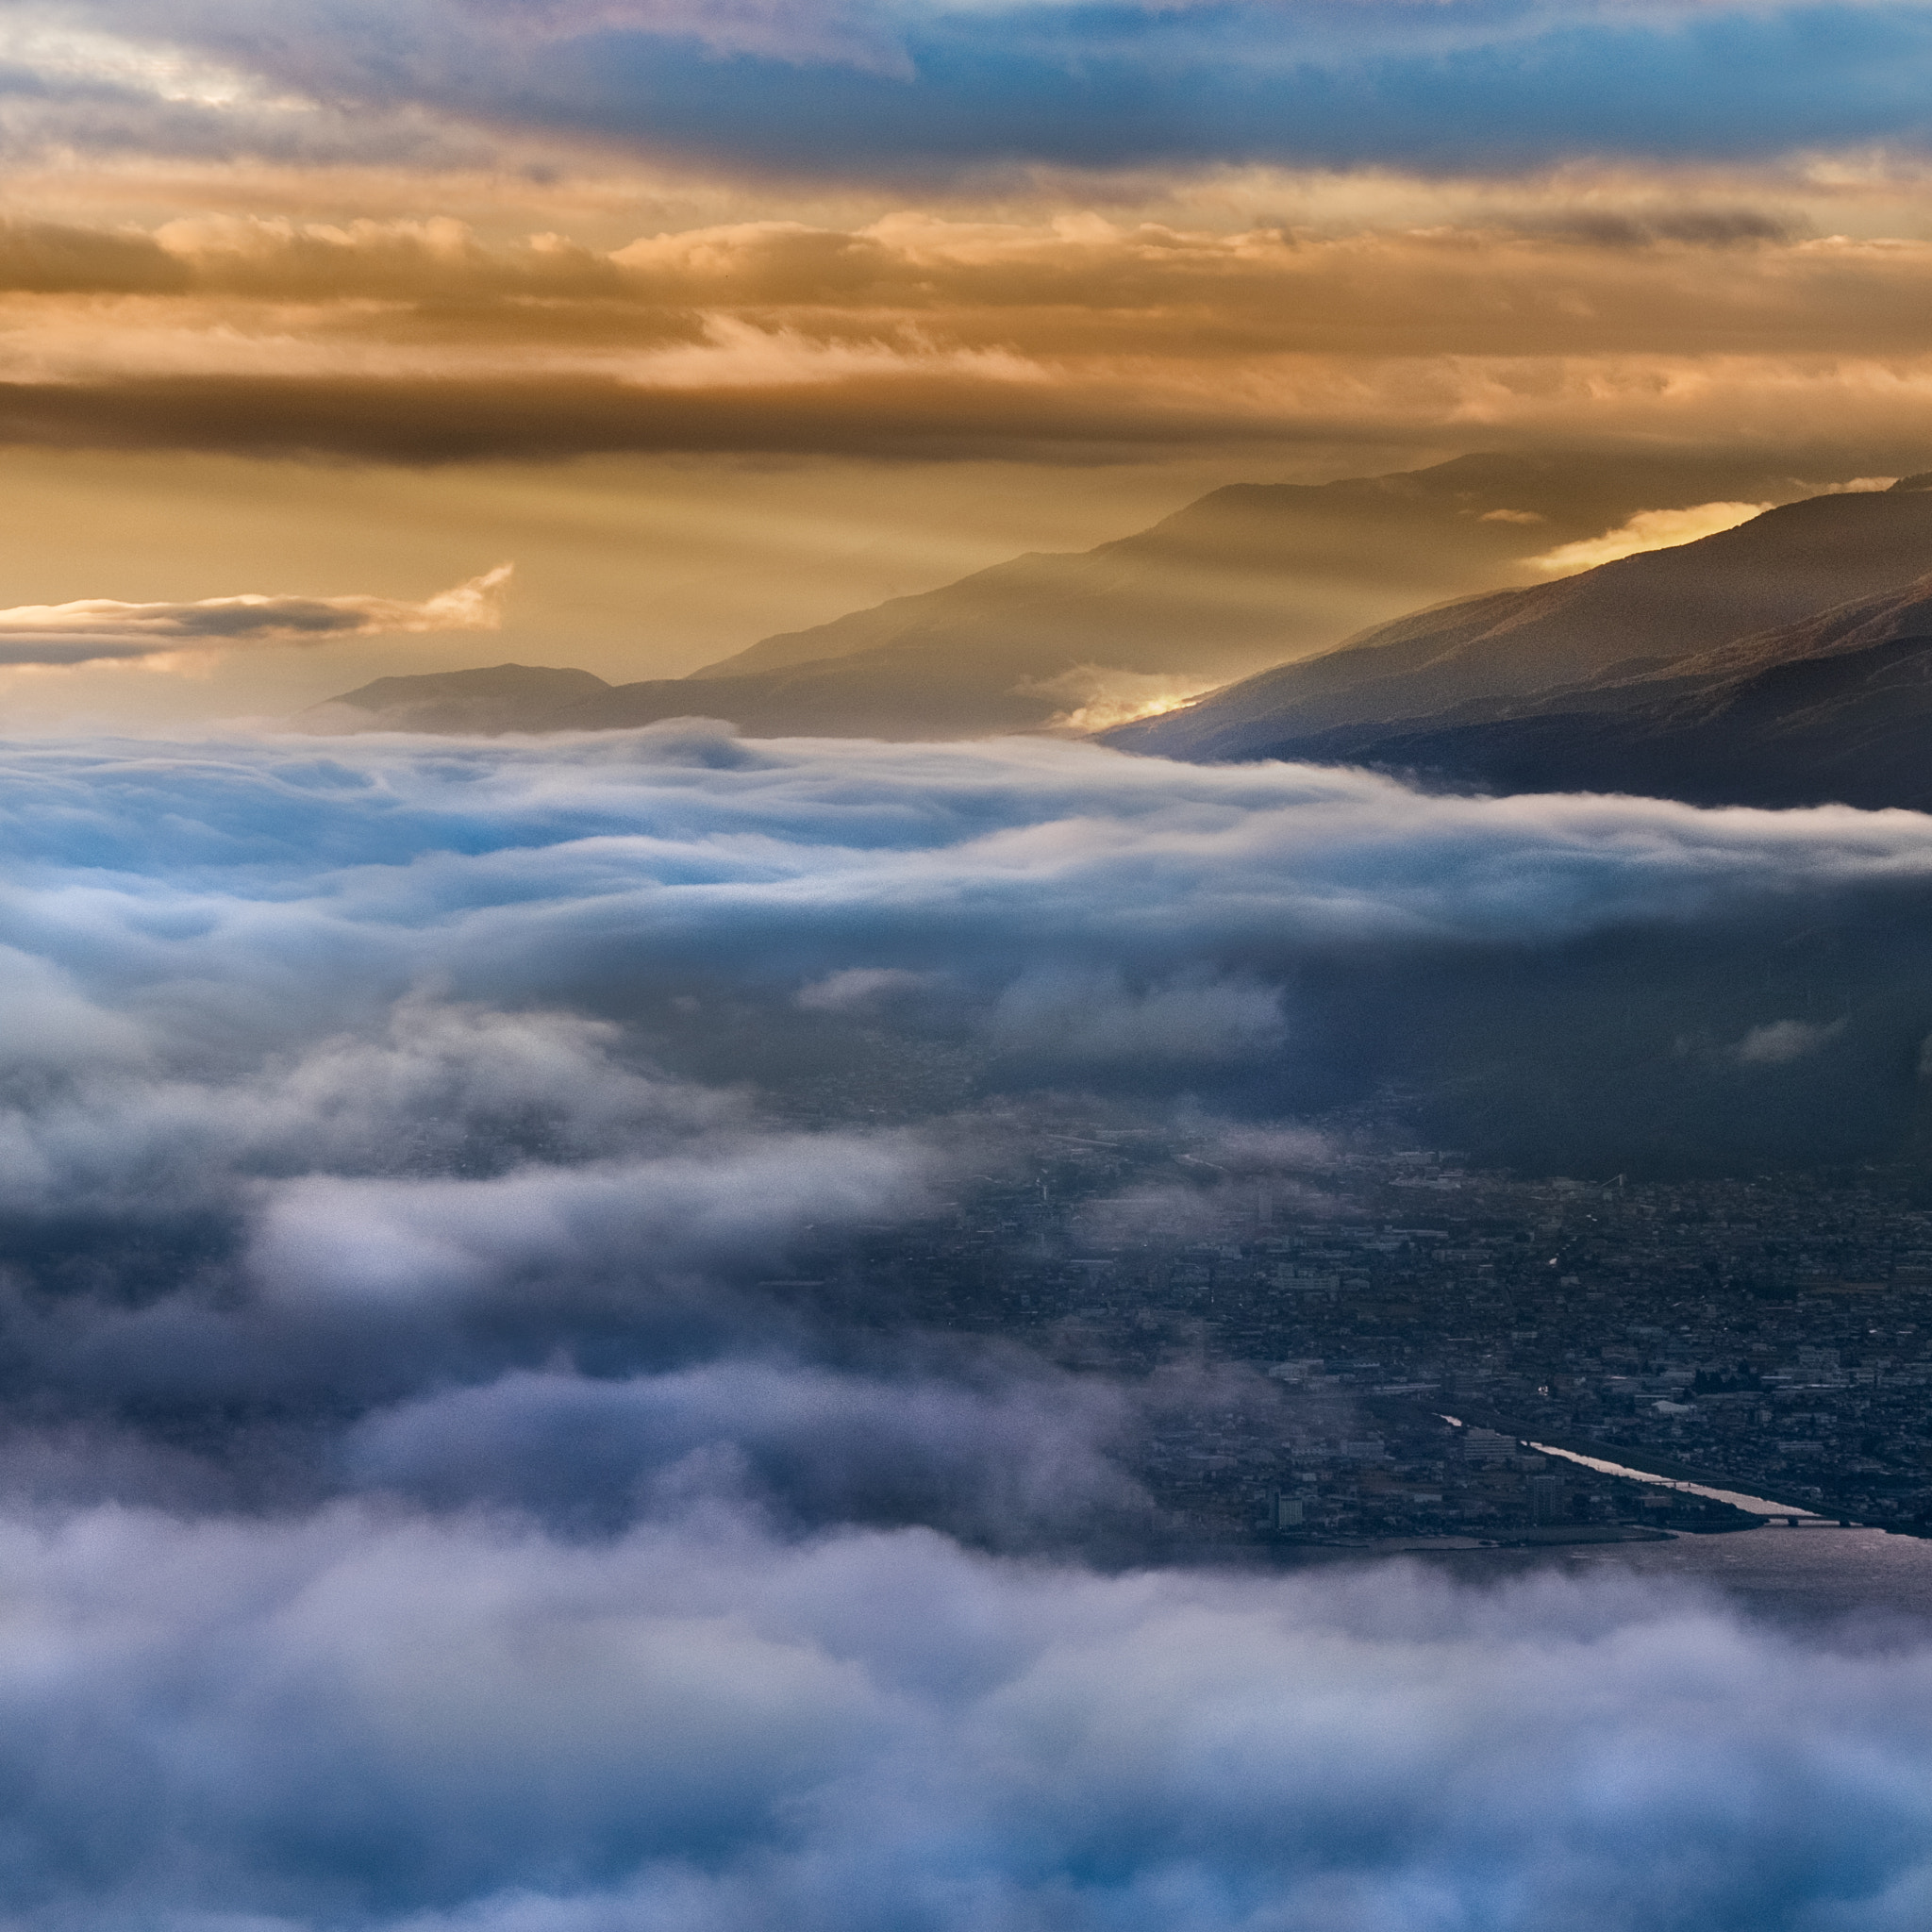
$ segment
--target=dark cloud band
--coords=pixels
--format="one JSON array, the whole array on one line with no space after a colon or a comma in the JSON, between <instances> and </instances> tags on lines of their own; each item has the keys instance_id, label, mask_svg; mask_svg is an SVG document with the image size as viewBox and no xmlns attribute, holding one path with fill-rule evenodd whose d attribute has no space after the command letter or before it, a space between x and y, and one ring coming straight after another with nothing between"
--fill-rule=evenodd
<instances>
[{"instance_id":1,"label":"dark cloud band","mask_svg":"<svg viewBox=\"0 0 1932 1932\"><path fill-rule=\"evenodd\" d=\"M625 451L774 452L946 460L1039 456L1078 460L1207 443L1233 446L1332 433L1333 425L1260 419L1207 406L1191 408L1102 393L910 375L797 384L656 391L606 379L356 381L185 377L0 386L0 441L52 447L196 449L260 455L328 455L406 463L541 459Z\"/></svg>"}]
</instances>

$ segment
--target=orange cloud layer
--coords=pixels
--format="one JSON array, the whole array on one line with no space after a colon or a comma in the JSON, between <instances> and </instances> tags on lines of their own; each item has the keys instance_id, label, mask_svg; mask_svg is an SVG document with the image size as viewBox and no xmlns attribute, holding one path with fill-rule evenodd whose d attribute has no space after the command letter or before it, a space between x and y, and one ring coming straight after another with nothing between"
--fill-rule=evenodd
<instances>
[{"instance_id":1,"label":"orange cloud layer","mask_svg":"<svg viewBox=\"0 0 1932 1932\"><path fill-rule=\"evenodd\" d=\"M415 460L624 449L752 449L974 455L1441 432L1778 443L1912 438L1932 433L1932 361L1921 323L1932 291L1932 242L1790 237L1760 217L1652 212L1558 232L1465 226L1316 234L1275 225L1226 231L1084 214L1036 222L950 219L907 211L843 227L791 220L717 224L600 248L549 234L494 246L452 219L325 223L211 215L139 229L16 220L0 225L0 431L13 441L325 451Z\"/></svg>"}]
</instances>

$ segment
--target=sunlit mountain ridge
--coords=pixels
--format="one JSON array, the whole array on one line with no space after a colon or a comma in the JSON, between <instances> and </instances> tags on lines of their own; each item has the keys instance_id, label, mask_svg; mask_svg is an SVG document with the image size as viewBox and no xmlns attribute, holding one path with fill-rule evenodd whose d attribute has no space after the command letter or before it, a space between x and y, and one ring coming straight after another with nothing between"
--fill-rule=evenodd
<instances>
[{"instance_id":1,"label":"sunlit mountain ridge","mask_svg":"<svg viewBox=\"0 0 1932 1932\"><path fill-rule=\"evenodd\" d=\"M1108 741L1132 750L1214 760L1276 758L1368 764L1496 791L1593 790L1680 797L1701 803L1783 806L1841 801L1872 807L1932 804L1922 755L1932 709L1932 498L1919 477L1882 494L1826 496L1776 508L1743 525L1679 547L1627 558L1535 591L1502 592L1385 625L1322 657L1242 681L1166 716L1109 732Z\"/></svg>"},{"instance_id":2,"label":"sunlit mountain ridge","mask_svg":"<svg viewBox=\"0 0 1932 1932\"><path fill-rule=\"evenodd\" d=\"M749 735L924 740L1097 728L1104 742L1139 753L1213 762L1277 758L1369 765L1464 790L1624 791L1712 804L1932 807L1932 490L1925 479L1801 498L1691 541L1640 551L1562 578L1441 601L1217 688L1217 671L1234 658L1302 641L1381 550L1400 581L1522 569L1525 546L1615 512L1604 482L1587 507L1563 468L1477 457L1418 473L1324 486L1236 487L1216 491L1148 531L1075 556L1034 556L803 632L778 635L689 677L613 685L587 672L516 665L379 680L304 712L298 729L488 734L625 728L691 716L721 718ZM1483 509L1494 496L1530 497L1539 482L1552 511Z\"/></svg>"},{"instance_id":3,"label":"sunlit mountain ridge","mask_svg":"<svg viewBox=\"0 0 1932 1932\"><path fill-rule=\"evenodd\" d=\"M1024 556L937 589L762 641L684 677L562 689L492 671L377 680L310 709L302 728L486 731L625 727L689 714L722 717L752 735L818 735L927 739L1106 724L1321 650L1352 632L1415 608L1539 577L1537 558L1666 506L1689 510L1718 499L1781 500L1809 492L1793 478L1742 466L1602 458L1473 455L1421 470L1318 485L1236 485L1215 491L1146 530L1079 554Z\"/></svg>"}]
</instances>

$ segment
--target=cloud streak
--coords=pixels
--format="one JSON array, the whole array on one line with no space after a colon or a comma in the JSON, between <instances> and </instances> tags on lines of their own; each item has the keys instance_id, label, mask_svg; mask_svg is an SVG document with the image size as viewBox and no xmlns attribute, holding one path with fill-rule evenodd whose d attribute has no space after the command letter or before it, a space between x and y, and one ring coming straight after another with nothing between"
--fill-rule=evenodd
<instances>
[{"instance_id":1,"label":"cloud streak","mask_svg":"<svg viewBox=\"0 0 1932 1932\"><path fill-rule=\"evenodd\" d=\"M1677 509L1641 511L1618 527L1600 536L1564 544L1531 560L1536 569L1552 575L1565 575L1588 570L1621 558L1691 541L1749 521L1774 506L1766 503L1713 502Z\"/></svg>"},{"instance_id":2,"label":"cloud streak","mask_svg":"<svg viewBox=\"0 0 1932 1932\"><path fill-rule=\"evenodd\" d=\"M53 666L130 659L150 659L262 644L321 644L367 636L499 628L502 594L513 567L507 564L418 603L367 595L315 597L247 594L173 603L134 603L107 599L83 599L58 605L27 605L0 609L0 664Z\"/></svg>"}]
</instances>

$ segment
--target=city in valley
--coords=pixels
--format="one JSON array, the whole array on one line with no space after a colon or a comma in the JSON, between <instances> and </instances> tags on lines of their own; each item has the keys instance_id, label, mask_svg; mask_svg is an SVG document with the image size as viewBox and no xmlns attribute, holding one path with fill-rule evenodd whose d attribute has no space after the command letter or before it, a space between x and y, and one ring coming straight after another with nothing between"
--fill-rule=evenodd
<instances>
[{"instance_id":1,"label":"city in valley","mask_svg":"<svg viewBox=\"0 0 1932 1932\"><path fill-rule=\"evenodd\" d=\"M1319 1170L1237 1176L1141 1132L1081 1128L1037 1141L1032 1177L991 1182L916 1232L880 1230L819 1251L811 1274L770 1288L808 1303L848 1299L875 1322L1024 1338L1067 1369L1106 1376L1135 1392L1138 1425L1126 1453L1154 1507L1137 1530L1169 1545L1238 1547L1450 1541L1535 1544L1840 1522L1932 1535L1932 1187L1913 1169L1704 1181L1532 1179L1463 1168L1454 1155L1424 1150L1334 1157Z\"/></svg>"}]
</instances>

